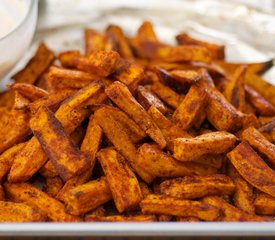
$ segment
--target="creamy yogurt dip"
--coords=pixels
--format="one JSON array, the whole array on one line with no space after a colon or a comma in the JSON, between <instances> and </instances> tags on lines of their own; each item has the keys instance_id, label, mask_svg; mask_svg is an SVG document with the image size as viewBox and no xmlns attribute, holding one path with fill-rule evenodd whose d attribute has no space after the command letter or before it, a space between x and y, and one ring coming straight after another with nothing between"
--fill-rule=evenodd
<instances>
[{"instance_id":1,"label":"creamy yogurt dip","mask_svg":"<svg viewBox=\"0 0 275 240\"><path fill-rule=\"evenodd\" d=\"M28 5L26 1L27 0L0 0L0 39L4 37L14 30L23 20L25 17L27 13Z\"/></svg>"}]
</instances>

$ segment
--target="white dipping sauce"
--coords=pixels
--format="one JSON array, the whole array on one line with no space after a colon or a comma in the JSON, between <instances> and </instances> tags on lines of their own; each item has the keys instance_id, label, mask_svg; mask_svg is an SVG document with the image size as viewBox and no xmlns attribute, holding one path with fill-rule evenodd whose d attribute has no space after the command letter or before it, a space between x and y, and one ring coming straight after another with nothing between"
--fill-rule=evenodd
<instances>
[{"instance_id":1,"label":"white dipping sauce","mask_svg":"<svg viewBox=\"0 0 275 240\"><path fill-rule=\"evenodd\" d=\"M28 7L25 0L0 0L0 38L1 38L5 36L11 32L22 22L25 17L26 16Z\"/></svg>"}]
</instances>

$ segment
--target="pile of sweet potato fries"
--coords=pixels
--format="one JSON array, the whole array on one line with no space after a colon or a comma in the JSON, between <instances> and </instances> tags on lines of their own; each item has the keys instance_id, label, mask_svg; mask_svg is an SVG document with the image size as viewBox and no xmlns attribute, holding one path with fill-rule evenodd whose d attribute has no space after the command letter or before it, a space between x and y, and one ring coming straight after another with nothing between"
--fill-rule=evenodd
<instances>
[{"instance_id":1,"label":"pile of sweet potato fries","mask_svg":"<svg viewBox=\"0 0 275 240\"><path fill-rule=\"evenodd\" d=\"M42 43L26 66L13 77L14 83L10 85L8 90L0 95L0 188L0 222L24 222L47 221L57 222L100 221L188 221L274 221L275 210L275 88L259 76L272 66L272 61L252 64L230 63L225 61L224 46L195 39L183 32L176 37L178 43L175 47L162 42L157 37L150 22L143 22L135 37L127 37L118 26L110 25L103 34L90 29L85 30L85 53L74 50L62 52L57 56Z\"/></svg>"}]
</instances>

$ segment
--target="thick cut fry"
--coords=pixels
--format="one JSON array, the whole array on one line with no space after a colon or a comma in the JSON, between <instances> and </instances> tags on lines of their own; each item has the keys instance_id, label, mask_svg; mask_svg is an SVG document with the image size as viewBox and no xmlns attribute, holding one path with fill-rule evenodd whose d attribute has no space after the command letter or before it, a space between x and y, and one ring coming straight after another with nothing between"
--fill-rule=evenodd
<instances>
[{"instance_id":1,"label":"thick cut fry","mask_svg":"<svg viewBox=\"0 0 275 240\"><path fill-rule=\"evenodd\" d=\"M274 116L275 114L275 108L273 103L273 105L269 102L260 94L251 87L247 85L245 87L246 95L248 100L254 107L257 111L260 114L266 116Z\"/></svg>"},{"instance_id":2,"label":"thick cut fry","mask_svg":"<svg viewBox=\"0 0 275 240\"><path fill-rule=\"evenodd\" d=\"M134 57L131 49L126 38L123 33L122 29L118 26L114 25L110 25L106 30L106 34L108 39L113 43L115 50L119 53L122 58L129 59L133 59Z\"/></svg>"},{"instance_id":3,"label":"thick cut fry","mask_svg":"<svg viewBox=\"0 0 275 240\"><path fill-rule=\"evenodd\" d=\"M204 110L204 106L206 106L207 100L207 94L203 89L198 86L194 84L195 85L192 85L184 99L178 107L174 112L173 115L173 119L181 128L185 130L191 128L198 118L199 115L204 114L202 113Z\"/></svg>"},{"instance_id":4,"label":"thick cut fry","mask_svg":"<svg viewBox=\"0 0 275 240\"><path fill-rule=\"evenodd\" d=\"M30 121L30 126L33 133L36 137L40 143L43 149L47 154L63 180L66 181L74 176L79 174L83 172L87 168L88 160L86 155L81 153L79 149L74 145L69 136L64 129L61 124L55 117L53 113L49 111L46 107L41 107L38 111Z\"/></svg>"},{"instance_id":5,"label":"thick cut fry","mask_svg":"<svg viewBox=\"0 0 275 240\"><path fill-rule=\"evenodd\" d=\"M191 70L173 70L169 72L169 73L173 79L177 82L182 83L194 83L198 81L201 77L199 73L195 71Z\"/></svg>"},{"instance_id":6,"label":"thick cut fry","mask_svg":"<svg viewBox=\"0 0 275 240\"><path fill-rule=\"evenodd\" d=\"M258 216L251 214L249 214L233 206L226 202L223 198L216 196L208 196L210 197L205 197L202 201L218 208L222 210L223 214L222 214L220 219L219 220L227 222L231 222L238 221L243 222L247 221L262 222L270 220L270 219Z\"/></svg>"},{"instance_id":7,"label":"thick cut fry","mask_svg":"<svg viewBox=\"0 0 275 240\"><path fill-rule=\"evenodd\" d=\"M275 145L269 142L258 130L253 127L248 127L242 134L242 138L248 142L251 146L261 153L268 157L268 159L271 163L275 164Z\"/></svg>"},{"instance_id":8,"label":"thick cut fry","mask_svg":"<svg viewBox=\"0 0 275 240\"><path fill-rule=\"evenodd\" d=\"M139 86L137 89L138 95L137 99L140 104L147 110L153 105L155 107L163 114L167 113L168 111L168 110L162 101L153 93L147 88L143 86Z\"/></svg>"},{"instance_id":9,"label":"thick cut fry","mask_svg":"<svg viewBox=\"0 0 275 240\"><path fill-rule=\"evenodd\" d=\"M29 119L29 112L25 109L21 110L12 110L10 113L9 118L7 124L0 129L0 153L2 153L9 148L20 142L24 141L28 136L29 131L30 131L28 123Z\"/></svg>"},{"instance_id":10,"label":"thick cut fry","mask_svg":"<svg viewBox=\"0 0 275 240\"><path fill-rule=\"evenodd\" d=\"M202 202L189 200L184 200L171 197L151 194L141 201L140 205L142 213L149 214L165 214L177 216L190 217L196 217L202 220L215 221L220 217L220 211L218 208Z\"/></svg>"},{"instance_id":11,"label":"thick cut fry","mask_svg":"<svg viewBox=\"0 0 275 240\"><path fill-rule=\"evenodd\" d=\"M138 150L138 156L136 159L137 164L147 172L156 177L176 177L196 175L205 175L214 174L217 170L215 168L197 163L193 162L184 162L176 161L173 157L166 153L162 152L160 148L156 145L150 144L143 144Z\"/></svg>"},{"instance_id":12,"label":"thick cut fry","mask_svg":"<svg viewBox=\"0 0 275 240\"><path fill-rule=\"evenodd\" d=\"M0 159L0 182L2 182L4 177L6 176L10 169L12 165L16 154L17 154L22 150L25 145L25 143L22 143L15 145L7 150L1 154Z\"/></svg>"},{"instance_id":13,"label":"thick cut fry","mask_svg":"<svg viewBox=\"0 0 275 240\"><path fill-rule=\"evenodd\" d=\"M46 216L43 212L36 208L34 208L22 203L16 203L12 202L0 201L0 209L1 207L0 216L0 222L5 223L12 222L16 222L20 223L25 222L42 222L46 220Z\"/></svg>"},{"instance_id":14,"label":"thick cut fry","mask_svg":"<svg viewBox=\"0 0 275 240\"><path fill-rule=\"evenodd\" d=\"M30 100L28 99L20 93L17 91L15 91L15 96L13 109L18 110L22 110L28 107L28 106L30 102Z\"/></svg>"},{"instance_id":15,"label":"thick cut fry","mask_svg":"<svg viewBox=\"0 0 275 240\"><path fill-rule=\"evenodd\" d=\"M61 52L58 56L58 58L62 66L68 68L74 67L73 60L76 56L77 57L81 56L80 51L76 50L70 50L72 51Z\"/></svg>"},{"instance_id":16,"label":"thick cut fry","mask_svg":"<svg viewBox=\"0 0 275 240\"><path fill-rule=\"evenodd\" d=\"M43 191L47 193L50 196L54 198L55 198L58 193L63 186L63 182L61 178L59 177L55 177L53 178L47 178L46 181Z\"/></svg>"},{"instance_id":17,"label":"thick cut fry","mask_svg":"<svg viewBox=\"0 0 275 240\"><path fill-rule=\"evenodd\" d=\"M257 214L266 215L274 215L275 213L275 198L265 193L261 193L263 192L259 193L258 193L254 202L255 206L255 209Z\"/></svg>"},{"instance_id":18,"label":"thick cut fry","mask_svg":"<svg viewBox=\"0 0 275 240\"><path fill-rule=\"evenodd\" d=\"M230 195L235 191L235 186L231 179L227 175L215 174L217 175L205 176L187 176L183 178L178 178L164 181L160 185L160 189L161 193L167 195L178 198L191 199L201 198L206 196L213 195Z\"/></svg>"},{"instance_id":19,"label":"thick cut fry","mask_svg":"<svg viewBox=\"0 0 275 240\"><path fill-rule=\"evenodd\" d=\"M144 109L135 99L132 95L129 90L125 85L117 81L107 87L105 91L108 97L114 102L124 111L157 143L158 143L161 148L163 148L166 146L166 142L160 130L147 113Z\"/></svg>"},{"instance_id":20,"label":"thick cut fry","mask_svg":"<svg viewBox=\"0 0 275 240\"><path fill-rule=\"evenodd\" d=\"M97 51L95 52L90 54L86 57L75 57L73 61L73 62L76 68L82 71L93 74L99 77L105 77L111 74L114 70L119 59L119 54L113 51Z\"/></svg>"},{"instance_id":21,"label":"thick cut fry","mask_svg":"<svg viewBox=\"0 0 275 240\"><path fill-rule=\"evenodd\" d=\"M194 138L178 138L173 141L174 146L174 150L173 155L177 160L182 161L192 161L197 160L206 154L217 154L226 153L231 150L234 146L236 141L236 137L232 134L222 131L218 131L220 132L207 133Z\"/></svg>"},{"instance_id":22,"label":"thick cut fry","mask_svg":"<svg viewBox=\"0 0 275 240\"><path fill-rule=\"evenodd\" d=\"M95 209L101 205L111 200L112 196L108 183L105 177L95 180L89 182L75 187L69 190L65 195L64 200L66 207L66 211L74 215L81 215L91 210Z\"/></svg>"},{"instance_id":23,"label":"thick cut fry","mask_svg":"<svg viewBox=\"0 0 275 240\"><path fill-rule=\"evenodd\" d=\"M207 88L206 90L208 94L208 106L207 104L206 110L207 118L212 125L217 129L219 130L232 131L239 129L242 125L242 114L236 110L236 108L231 105L219 91L213 88Z\"/></svg>"},{"instance_id":24,"label":"thick cut fry","mask_svg":"<svg viewBox=\"0 0 275 240\"><path fill-rule=\"evenodd\" d=\"M103 216L87 215L89 216L85 216L85 221L88 222L152 222L156 221L156 217L153 215L145 215L127 216L116 215L108 216Z\"/></svg>"},{"instance_id":25,"label":"thick cut fry","mask_svg":"<svg viewBox=\"0 0 275 240\"><path fill-rule=\"evenodd\" d=\"M150 174L144 171L137 163L136 159L137 149L136 149L127 133L123 130L123 128L119 122L118 122L103 109L105 108L102 108L98 110L94 114L96 122L100 125L108 139L110 140L115 147L129 162L131 166L138 175L146 182L150 182L154 179L153 178Z\"/></svg>"},{"instance_id":26,"label":"thick cut fry","mask_svg":"<svg viewBox=\"0 0 275 240\"><path fill-rule=\"evenodd\" d=\"M258 129L263 135L264 133L266 137L266 134L274 144L275 142L275 119L271 121L264 125Z\"/></svg>"},{"instance_id":27,"label":"thick cut fry","mask_svg":"<svg viewBox=\"0 0 275 240\"><path fill-rule=\"evenodd\" d=\"M230 160L241 176L253 186L266 193L271 195L271 196L275 197L275 175L274 171L270 168L268 166L261 157L257 155L257 154L247 142L242 142L234 149L229 153L227 155Z\"/></svg>"},{"instance_id":28,"label":"thick cut fry","mask_svg":"<svg viewBox=\"0 0 275 240\"><path fill-rule=\"evenodd\" d=\"M137 37L139 41L149 40L152 41L158 41L157 37L154 31L152 23L148 21L144 21L138 29L137 33Z\"/></svg>"},{"instance_id":29,"label":"thick cut fry","mask_svg":"<svg viewBox=\"0 0 275 240\"><path fill-rule=\"evenodd\" d=\"M53 91L57 91L59 89L74 88L78 89L86 86L91 82L98 79L98 77L89 73L84 72L76 70L65 69L53 66L51 66L47 75L49 88Z\"/></svg>"},{"instance_id":30,"label":"thick cut fry","mask_svg":"<svg viewBox=\"0 0 275 240\"><path fill-rule=\"evenodd\" d=\"M39 171L39 172L43 177L48 178L53 178L58 176L59 174L58 172L50 160L49 160L45 163L44 167L43 165L40 170Z\"/></svg>"},{"instance_id":31,"label":"thick cut fry","mask_svg":"<svg viewBox=\"0 0 275 240\"><path fill-rule=\"evenodd\" d=\"M75 222L80 221L80 217L73 216L65 212L63 204L55 199L49 196L37 188L28 183L21 183L15 184L5 183L4 187L7 194L10 199L16 202L20 202L25 203L30 206L37 208L43 212L47 215L50 220L57 222Z\"/></svg>"},{"instance_id":32,"label":"thick cut fry","mask_svg":"<svg viewBox=\"0 0 275 240\"><path fill-rule=\"evenodd\" d=\"M214 44L216 43L211 43L203 41L193 38L187 34L186 33L182 33L176 36L176 38L177 42L181 45L196 45L205 47L210 51L213 58L216 59L224 59L225 57L225 49L224 45Z\"/></svg>"},{"instance_id":33,"label":"thick cut fry","mask_svg":"<svg viewBox=\"0 0 275 240\"><path fill-rule=\"evenodd\" d=\"M170 88L166 86L160 82L154 82L151 86L151 88L150 89L162 100L168 105L174 109L175 109L179 106L183 99L183 96L180 95L174 91Z\"/></svg>"},{"instance_id":34,"label":"thick cut fry","mask_svg":"<svg viewBox=\"0 0 275 240\"><path fill-rule=\"evenodd\" d=\"M25 97L32 101L35 101L41 98L48 96L48 92L43 89L42 89L31 84L25 83L13 83L10 88L18 92L24 96Z\"/></svg>"},{"instance_id":35,"label":"thick cut fry","mask_svg":"<svg viewBox=\"0 0 275 240\"><path fill-rule=\"evenodd\" d=\"M123 83L131 89L131 90L135 90L138 84L145 79L145 76L143 67L135 62L131 60L128 60L120 58L117 63L117 65L113 74L113 77L119 81Z\"/></svg>"},{"instance_id":36,"label":"thick cut fry","mask_svg":"<svg viewBox=\"0 0 275 240\"><path fill-rule=\"evenodd\" d=\"M41 43L43 44L40 44L36 52L34 57L28 62L24 69L23 69L16 74L12 77L17 83L25 83L34 84L42 74L54 60L54 54L47 48L45 44Z\"/></svg>"},{"instance_id":37,"label":"thick cut fry","mask_svg":"<svg viewBox=\"0 0 275 240\"><path fill-rule=\"evenodd\" d=\"M244 85L245 75L247 70L246 66L241 66L237 68L229 82L226 85L224 91L224 95L229 102L237 109L240 111L244 111L245 105L245 90Z\"/></svg>"},{"instance_id":38,"label":"thick cut fry","mask_svg":"<svg viewBox=\"0 0 275 240\"><path fill-rule=\"evenodd\" d=\"M253 193L253 187L240 175L232 164L229 164L228 173L235 185L235 191L233 196L233 200L236 207L248 213L253 214L255 213L255 208L253 202L254 198Z\"/></svg>"},{"instance_id":39,"label":"thick cut fry","mask_svg":"<svg viewBox=\"0 0 275 240\"><path fill-rule=\"evenodd\" d=\"M105 174L110 187L115 204L117 208L120 213L126 211L124 210L132 209L138 205L142 198L141 190L137 179L125 160L122 155L121 155L112 148L107 148L99 151L97 156Z\"/></svg>"}]
</instances>

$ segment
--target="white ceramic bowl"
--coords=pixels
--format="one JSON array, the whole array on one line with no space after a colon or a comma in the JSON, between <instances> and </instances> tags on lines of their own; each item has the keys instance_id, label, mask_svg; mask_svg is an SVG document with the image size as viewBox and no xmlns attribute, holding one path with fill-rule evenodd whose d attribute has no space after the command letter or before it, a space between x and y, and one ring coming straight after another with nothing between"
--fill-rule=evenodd
<instances>
[{"instance_id":1,"label":"white ceramic bowl","mask_svg":"<svg viewBox=\"0 0 275 240\"><path fill-rule=\"evenodd\" d=\"M0 79L4 78L14 66L17 62L22 56L24 54L30 43L34 34L35 29L37 20L37 10L38 0L25 0L27 7L27 12L21 21L11 32L4 36L0 38ZM2 24L6 24L3 21Z\"/></svg>"}]
</instances>

